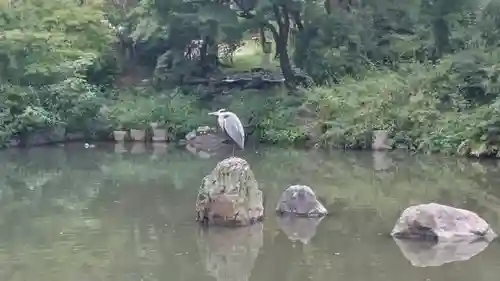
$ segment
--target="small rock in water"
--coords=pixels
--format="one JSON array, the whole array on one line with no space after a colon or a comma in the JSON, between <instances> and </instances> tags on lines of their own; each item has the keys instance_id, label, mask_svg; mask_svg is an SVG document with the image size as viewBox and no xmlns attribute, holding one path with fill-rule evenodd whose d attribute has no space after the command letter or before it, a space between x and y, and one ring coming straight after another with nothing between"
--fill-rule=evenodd
<instances>
[{"instance_id":1,"label":"small rock in water","mask_svg":"<svg viewBox=\"0 0 500 281\"><path fill-rule=\"evenodd\" d=\"M310 217L319 216L324 216L328 214L328 212L324 206L318 201L315 194L311 188L307 186L303 185L292 185L285 190L281 196L277 205L276 210L279 213L290 213L302 216Z\"/></svg>"},{"instance_id":2,"label":"small rock in water","mask_svg":"<svg viewBox=\"0 0 500 281\"><path fill-rule=\"evenodd\" d=\"M196 135L196 130L194 130L192 131L185 136L186 141L187 140L191 140L196 138L197 134Z\"/></svg>"}]
</instances>

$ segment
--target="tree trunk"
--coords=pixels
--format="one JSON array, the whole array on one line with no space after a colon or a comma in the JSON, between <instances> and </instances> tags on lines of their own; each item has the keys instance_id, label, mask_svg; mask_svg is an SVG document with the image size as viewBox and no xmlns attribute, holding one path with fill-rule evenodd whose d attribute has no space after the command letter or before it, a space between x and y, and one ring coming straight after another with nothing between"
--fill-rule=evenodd
<instances>
[{"instance_id":1,"label":"tree trunk","mask_svg":"<svg viewBox=\"0 0 500 281\"><path fill-rule=\"evenodd\" d=\"M266 40L264 26L262 26L259 28L260 42L263 53L267 52L266 51L266 45L267 41Z\"/></svg>"},{"instance_id":2,"label":"tree trunk","mask_svg":"<svg viewBox=\"0 0 500 281\"><path fill-rule=\"evenodd\" d=\"M274 14L277 20L279 30L275 37L276 47L276 51L279 57L280 66L287 85L294 82L294 74L292 70L291 65L290 59L287 48L290 28L290 16L288 10L286 6L282 6L281 12L278 5L273 5Z\"/></svg>"},{"instance_id":3,"label":"tree trunk","mask_svg":"<svg viewBox=\"0 0 500 281\"><path fill-rule=\"evenodd\" d=\"M450 44L449 39L450 33L449 29L448 24L444 18L440 17L436 19L432 23L434 42L436 50L436 56L439 58L443 56L446 53L450 51Z\"/></svg>"},{"instance_id":4,"label":"tree trunk","mask_svg":"<svg viewBox=\"0 0 500 281\"><path fill-rule=\"evenodd\" d=\"M280 67L282 71L282 73L287 83L292 82L293 82L294 78L294 74L292 68L291 69L291 64L288 52L286 47L286 39L281 38L277 40L277 52L279 53L279 57Z\"/></svg>"}]
</instances>

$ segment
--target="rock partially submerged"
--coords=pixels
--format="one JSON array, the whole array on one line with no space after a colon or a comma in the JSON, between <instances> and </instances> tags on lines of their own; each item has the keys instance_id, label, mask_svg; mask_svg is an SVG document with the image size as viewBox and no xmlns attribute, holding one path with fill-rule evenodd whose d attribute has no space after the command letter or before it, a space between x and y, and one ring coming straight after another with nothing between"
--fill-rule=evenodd
<instances>
[{"instance_id":1,"label":"rock partially submerged","mask_svg":"<svg viewBox=\"0 0 500 281\"><path fill-rule=\"evenodd\" d=\"M204 178L198 194L196 205L197 221L212 225L237 226L241 226L253 224L254 222L262 219L264 214L263 199L262 193L251 169L246 160L234 157L230 157L218 163L212 172Z\"/></svg>"},{"instance_id":2,"label":"rock partially submerged","mask_svg":"<svg viewBox=\"0 0 500 281\"><path fill-rule=\"evenodd\" d=\"M280 216L276 218L279 226L282 230L292 242L299 241L303 243L303 244L307 244L313 238L316 233L317 227L321 221L325 216L317 217L300 217L288 215Z\"/></svg>"},{"instance_id":3,"label":"rock partially submerged","mask_svg":"<svg viewBox=\"0 0 500 281\"><path fill-rule=\"evenodd\" d=\"M285 190L281 196L278 202L276 209L277 212L282 214L285 213L294 214L300 216L310 217L323 216L328 214L328 212L324 206L318 201L315 194L311 188L307 186L303 185L292 185Z\"/></svg>"},{"instance_id":4,"label":"rock partially submerged","mask_svg":"<svg viewBox=\"0 0 500 281\"><path fill-rule=\"evenodd\" d=\"M257 223L247 227L234 229L226 228L209 228L200 230L197 241L198 247L198 251L204 263L206 271L218 281L244 281L248 280L250 276L261 247L263 246L263 223Z\"/></svg>"},{"instance_id":5,"label":"rock partially submerged","mask_svg":"<svg viewBox=\"0 0 500 281\"><path fill-rule=\"evenodd\" d=\"M189 133L185 136L186 142L186 148L194 154L198 155L200 151L202 155L213 155L215 151L219 150L226 145L223 143L228 139L220 134L216 134L216 129L207 126L203 126L196 129Z\"/></svg>"},{"instance_id":6,"label":"rock partially submerged","mask_svg":"<svg viewBox=\"0 0 500 281\"><path fill-rule=\"evenodd\" d=\"M193 140L200 136L203 136L211 134L216 133L216 129L208 126L201 126L194 130L192 131L185 136L185 138L188 142L189 141Z\"/></svg>"},{"instance_id":7,"label":"rock partially submerged","mask_svg":"<svg viewBox=\"0 0 500 281\"><path fill-rule=\"evenodd\" d=\"M497 235L490 227L487 222L476 214L470 211L439 204L435 203L428 203L409 207L405 209L391 232L391 236L398 238L425 240L440 242L471 242L480 239L484 239L488 241L495 239Z\"/></svg>"},{"instance_id":8,"label":"rock partially submerged","mask_svg":"<svg viewBox=\"0 0 500 281\"><path fill-rule=\"evenodd\" d=\"M405 240L395 239L396 243L405 257L413 266L418 267L440 266L447 263L469 260L471 258L477 255L484 250L489 245L489 241L482 239L471 243L463 242L438 242L438 243L426 241Z\"/></svg>"}]
</instances>

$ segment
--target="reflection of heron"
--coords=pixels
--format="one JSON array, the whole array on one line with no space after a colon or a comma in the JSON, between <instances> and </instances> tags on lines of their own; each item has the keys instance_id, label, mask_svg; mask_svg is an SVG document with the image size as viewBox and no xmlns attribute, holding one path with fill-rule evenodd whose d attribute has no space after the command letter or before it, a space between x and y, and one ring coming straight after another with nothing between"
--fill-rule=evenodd
<instances>
[{"instance_id":1,"label":"reflection of heron","mask_svg":"<svg viewBox=\"0 0 500 281\"><path fill-rule=\"evenodd\" d=\"M209 115L213 115L218 116L217 120L220 127L224 132L233 142L233 157L234 155L234 143L238 145L242 149L244 149L244 145L245 137L243 125L237 115L231 112L226 111L226 109L220 109L215 112L210 112Z\"/></svg>"}]
</instances>

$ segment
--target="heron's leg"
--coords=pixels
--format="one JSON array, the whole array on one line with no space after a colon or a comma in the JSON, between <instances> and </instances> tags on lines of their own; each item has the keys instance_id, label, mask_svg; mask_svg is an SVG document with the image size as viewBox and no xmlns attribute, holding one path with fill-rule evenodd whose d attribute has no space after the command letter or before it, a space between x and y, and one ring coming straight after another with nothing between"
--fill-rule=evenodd
<instances>
[{"instance_id":1,"label":"heron's leg","mask_svg":"<svg viewBox=\"0 0 500 281\"><path fill-rule=\"evenodd\" d=\"M232 147L233 145L233 151L232 154L234 158L235 150L235 144L233 143Z\"/></svg>"}]
</instances>

